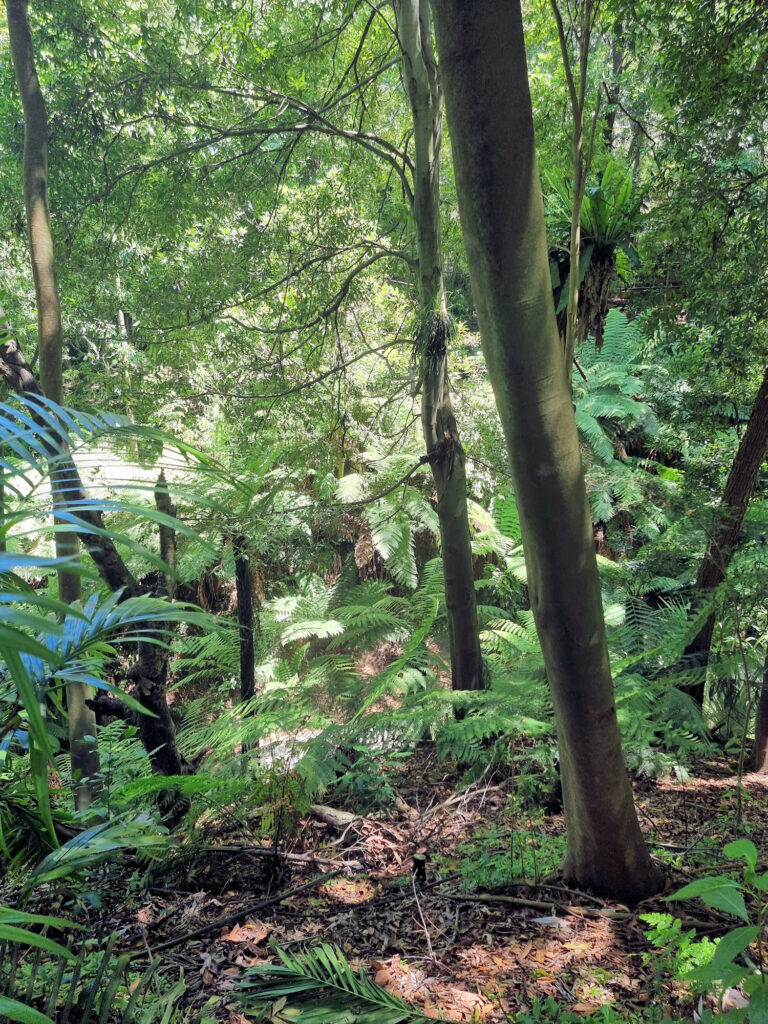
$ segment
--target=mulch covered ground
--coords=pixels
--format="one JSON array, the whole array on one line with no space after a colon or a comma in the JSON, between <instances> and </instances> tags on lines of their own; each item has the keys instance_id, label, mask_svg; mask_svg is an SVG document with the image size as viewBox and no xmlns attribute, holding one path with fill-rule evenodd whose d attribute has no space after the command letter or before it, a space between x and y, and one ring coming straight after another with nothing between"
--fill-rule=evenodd
<instances>
[{"instance_id":1,"label":"mulch covered ground","mask_svg":"<svg viewBox=\"0 0 768 1024\"><path fill-rule=\"evenodd\" d=\"M551 995L563 1008L587 1017L609 1003L625 1011L653 1004L678 1013L691 1009L691 997L665 973L664 961L648 959L647 925L626 908L543 880L512 884L512 862L520 851L516 836L534 846L564 832L560 814L528 823L524 812L509 810L514 779L489 778L461 794L426 750L404 768L396 806L388 814L343 818L333 825L312 814L302 820L297 836L283 844L278 862L253 851L252 839L227 834L214 824L202 842L180 851L178 863L148 889L128 893L121 887L130 872L111 874L102 912L88 912L91 930L120 931L120 947L163 958L161 972L176 976L183 966L190 1008L208 1003L208 1013L234 1024L252 1020L235 998L235 985L246 968L275 960L272 944L294 952L322 941L337 944L351 962L431 1016L455 1020L499 1022ZM670 869L670 890L723 867L722 846L746 834L759 846L761 864L768 863L768 778L749 774L743 780L740 823L737 779L733 762L703 761L688 782L642 780L636 784L637 811L654 852ZM480 846L471 842L491 826L495 831L495 880L501 882L507 842L511 868L507 885L470 890ZM738 922L694 904L672 908L695 923L700 934L721 935ZM414 854L426 855L426 879L417 882L412 875ZM670 911L668 904L655 899L636 912Z\"/></svg>"}]
</instances>

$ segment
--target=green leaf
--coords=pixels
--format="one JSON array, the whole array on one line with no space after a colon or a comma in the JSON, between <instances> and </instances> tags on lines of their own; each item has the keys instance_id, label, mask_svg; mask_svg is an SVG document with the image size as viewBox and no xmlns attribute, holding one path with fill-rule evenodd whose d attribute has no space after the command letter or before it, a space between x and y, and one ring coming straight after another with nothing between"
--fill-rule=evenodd
<instances>
[{"instance_id":1,"label":"green leaf","mask_svg":"<svg viewBox=\"0 0 768 1024\"><path fill-rule=\"evenodd\" d=\"M60 929L73 928L82 929L83 925L77 924L66 919L47 915L30 913L5 907L0 907L0 924L39 924Z\"/></svg>"},{"instance_id":2,"label":"green leaf","mask_svg":"<svg viewBox=\"0 0 768 1024\"><path fill-rule=\"evenodd\" d=\"M720 939L711 963L712 967L721 969L731 962L758 937L759 927L755 926L745 926L733 930Z\"/></svg>"},{"instance_id":3,"label":"green leaf","mask_svg":"<svg viewBox=\"0 0 768 1024\"><path fill-rule=\"evenodd\" d=\"M15 1000L0 996L0 1018L7 1018L13 1021L18 1021L24 1024L53 1024L52 1019L38 1011Z\"/></svg>"},{"instance_id":4,"label":"green leaf","mask_svg":"<svg viewBox=\"0 0 768 1024\"><path fill-rule=\"evenodd\" d=\"M749 980L753 983L745 987L745 992L748 988L750 1002L746 1012L747 1020L752 1024L768 1024L768 984L761 975Z\"/></svg>"},{"instance_id":5,"label":"green leaf","mask_svg":"<svg viewBox=\"0 0 768 1024\"><path fill-rule=\"evenodd\" d=\"M757 850L754 843L750 839L743 838L732 842L726 845L723 850L724 855L730 859L736 859L743 858L750 869L754 870L757 863Z\"/></svg>"},{"instance_id":6,"label":"green leaf","mask_svg":"<svg viewBox=\"0 0 768 1024\"><path fill-rule=\"evenodd\" d=\"M57 956L69 959L74 959L73 954L62 945L47 937L25 929L6 924L0 924L0 940L26 946L33 946L44 950Z\"/></svg>"},{"instance_id":7,"label":"green leaf","mask_svg":"<svg viewBox=\"0 0 768 1024\"><path fill-rule=\"evenodd\" d=\"M741 886L733 880L717 876L700 879L685 886L672 895L665 897L666 901L699 897L707 905L734 915L745 921L749 920L745 905Z\"/></svg>"}]
</instances>

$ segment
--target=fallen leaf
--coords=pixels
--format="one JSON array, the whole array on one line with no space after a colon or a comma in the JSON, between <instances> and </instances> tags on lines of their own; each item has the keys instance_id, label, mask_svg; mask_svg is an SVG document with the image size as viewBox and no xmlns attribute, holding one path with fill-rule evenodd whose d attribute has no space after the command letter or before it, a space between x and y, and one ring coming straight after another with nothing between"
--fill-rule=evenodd
<instances>
[{"instance_id":1,"label":"fallen leaf","mask_svg":"<svg viewBox=\"0 0 768 1024\"><path fill-rule=\"evenodd\" d=\"M570 1008L572 1012L583 1015L590 1015L600 1010L602 1005L598 1003L579 1002L575 1004Z\"/></svg>"},{"instance_id":2,"label":"fallen leaf","mask_svg":"<svg viewBox=\"0 0 768 1024\"><path fill-rule=\"evenodd\" d=\"M269 935L271 928L265 924L257 921L252 923L247 923L244 925L237 925L227 934L221 936L221 941L237 943L243 943L248 942L254 944L259 944Z\"/></svg>"}]
</instances>

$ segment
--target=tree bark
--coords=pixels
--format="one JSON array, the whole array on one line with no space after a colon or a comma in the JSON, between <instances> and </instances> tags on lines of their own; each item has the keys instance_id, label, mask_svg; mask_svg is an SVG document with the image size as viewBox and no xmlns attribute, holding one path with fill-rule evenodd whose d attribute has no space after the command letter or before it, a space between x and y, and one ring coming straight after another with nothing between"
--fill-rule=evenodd
<instances>
[{"instance_id":1,"label":"tree bark","mask_svg":"<svg viewBox=\"0 0 768 1024\"><path fill-rule=\"evenodd\" d=\"M612 154L615 141L614 137L616 114L616 105L619 101L621 90L621 78L624 67L625 52L624 54L623 26L621 21L617 20L614 25L611 40L612 70L612 78L610 88L606 87L608 107L605 117L604 138L607 151Z\"/></svg>"},{"instance_id":2,"label":"tree bark","mask_svg":"<svg viewBox=\"0 0 768 1024\"><path fill-rule=\"evenodd\" d=\"M36 297L41 383L45 394L60 406L63 401L62 364L62 329L48 201L48 170L47 161L48 127L44 101L35 65L33 46L28 22L26 0L7 0L8 29L14 68L24 116L24 191L29 243ZM86 810L98 792L99 760L96 738L95 715L85 702L91 695L91 688L80 682L70 682L66 691L71 767L77 810ZM55 457L51 462L50 482L54 509L54 521L62 525L55 515L56 509L65 510L71 502L72 481L65 462ZM65 604L79 604L81 600L80 575L70 569L60 567L58 571L59 597ZM55 535L56 556L73 564L80 557L76 533L59 529Z\"/></svg>"},{"instance_id":3,"label":"tree bark","mask_svg":"<svg viewBox=\"0 0 768 1024\"><path fill-rule=\"evenodd\" d=\"M255 626L253 584L249 554L245 536L239 535L233 538L239 636L240 670L240 701L246 701L253 697L255 692Z\"/></svg>"},{"instance_id":4,"label":"tree bark","mask_svg":"<svg viewBox=\"0 0 768 1024\"><path fill-rule=\"evenodd\" d=\"M176 572L177 556L176 533L172 526L159 522L160 557L171 572L165 572L165 594L171 600L175 598L177 589ZM162 468L153 492L157 511L171 518L176 518L177 510L171 499L166 478Z\"/></svg>"},{"instance_id":5,"label":"tree bark","mask_svg":"<svg viewBox=\"0 0 768 1024\"><path fill-rule=\"evenodd\" d=\"M708 596L723 583L735 548L742 530L749 503L755 487L760 469L768 453L768 367L756 397L751 416L738 447L715 519L705 553L697 574L696 589L700 600ZM696 636L686 648L684 655L686 666L707 668L716 615L712 610ZM705 684L703 679L686 690L699 704L703 703Z\"/></svg>"},{"instance_id":6,"label":"tree bark","mask_svg":"<svg viewBox=\"0 0 768 1024\"><path fill-rule=\"evenodd\" d=\"M166 697L169 653L167 646L142 641L138 646L138 662L133 671L141 702L155 717L144 715L139 716L139 734L155 771L164 775L181 775L185 767L175 742L175 729L169 711ZM176 532L171 526L159 523L160 555L170 571L165 573L164 595L171 601L175 595L177 586L175 574L177 557ZM153 492L157 511L174 518L178 510L171 499L164 472L162 469ZM189 806L189 801L174 793L164 795L164 809L177 822Z\"/></svg>"},{"instance_id":7,"label":"tree bark","mask_svg":"<svg viewBox=\"0 0 768 1024\"><path fill-rule=\"evenodd\" d=\"M158 718L139 716L139 735L154 769L161 774L178 774L184 769L175 741L175 733L168 709L165 691L167 667L154 644L138 644L138 660L130 674L136 682L142 704ZM77 534L94 562L102 579L112 591L122 590L123 597L137 596L143 593L107 532L100 512L83 506L88 499L76 466L67 452L53 453L59 460L60 471L66 473L70 505L85 525ZM18 393L45 397L13 334L8 327L0 340L0 375ZM186 809L185 801L180 801L179 811ZM177 817L176 812L170 811L170 818Z\"/></svg>"},{"instance_id":8,"label":"tree bark","mask_svg":"<svg viewBox=\"0 0 768 1024\"><path fill-rule=\"evenodd\" d=\"M442 269L439 168L442 139L442 99L432 41L431 15L428 0L394 0L405 83L412 112L414 131L414 172L412 210L418 260L418 288L421 317L419 337L422 403L421 412L422 429L437 496L437 512L440 530L453 690L481 690L485 685L481 651L467 501L467 485L464 453L451 403L448 375L448 344L450 336Z\"/></svg>"},{"instance_id":9,"label":"tree bark","mask_svg":"<svg viewBox=\"0 0 768 1024\"><path fill-rule=\"evenodd\" d=\"M577 38L578 52L578 79L575 74L570 57L562 14L557 0L550 0L557 27L563 65L570 98L572 125L572 162L573 180L569 256L568 298L564 344L565 378L570 390L577 334L581 245L581 216L594 141L594 123L587 153L584 153L584 121L587 79L593 15L595 7L594 0L580 0L576 5L578 12L578 30L574 29Z\"/></svg>"},{"instance_id":10,"label":"tree bark","mask_svg":"<svg viewBox=\"0 0 768 1024\"><path fill-rule=\"evenodd\" d=\"M568 842L564 873L568 880L629 902L659 890L661 874L651 861L640 830L621 749L607 649L599 583L576 428L553 309L542 202L536 158L520 3L507 0L433 0L460 212L485 354L508 447L521 523L531 603L543 651L555 711Z\"/></svg>"},{"instance_id":11,"label":"tree bark","mask_svg":"<svg viewBox=\"0 0 768 1024\"><path fill-rule=\"evenodd\" d=\"M751 754L750 766L753 771L768 775L768 649L765 658L761 689L756 710L755 733L754 743Z\"/></svg>"}]
</instances>

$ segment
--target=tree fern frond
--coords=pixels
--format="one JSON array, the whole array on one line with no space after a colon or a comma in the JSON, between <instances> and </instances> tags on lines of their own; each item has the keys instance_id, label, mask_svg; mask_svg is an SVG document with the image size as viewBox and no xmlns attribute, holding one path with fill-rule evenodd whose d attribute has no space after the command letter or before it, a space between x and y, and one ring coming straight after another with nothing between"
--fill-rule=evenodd
<instances>
[{"instance_id":1,"label":"tree fern frond","mask_svg":"<svg viewBox=\"0 0 768 1024\"><path fill-rule=\"evenodd\" d=\"M599 422L589 412L577 407L574 414L579 432L584 440L594 452L596 456L606 463L612 462L614 455L614 450L612 442Z\"/></svg>"},{"instance_id":2,"label":"tree fern frond","mask_svg":"<svg viewBox=\"0 0 768 1024\"><path fill-rule=\"evenodd\" d=\"M344 631L344 624L335 619L327 619L325 620L309 620L290 623L283 632L281 638L282 643L289 644L299 640L303 640L315 637L320 639L341 636Z\"/></svg>"},{"instance_id":3,"label":"tree fern frond","mask_svg":"<svg viewBox=\"0 0 768 1024\"><path fill-rule=\"evenodd\" d=\"M521 533L519 515L514 497L510 495L496 495L493 500L492 505L493 516L499 531L519 544L521 538Z\"/></svg>"}]
</instances>

